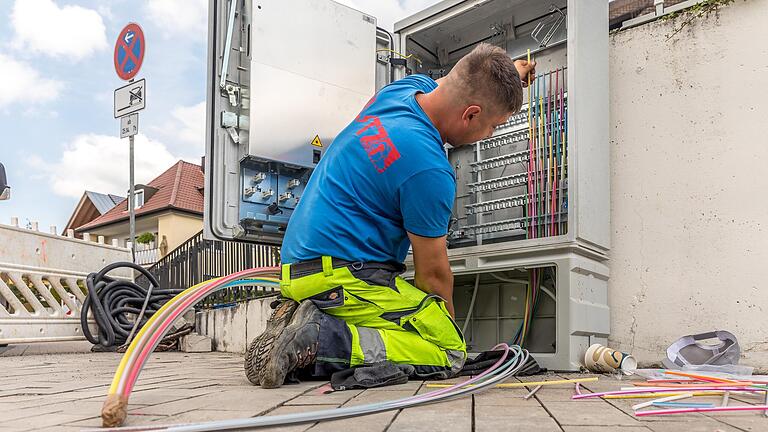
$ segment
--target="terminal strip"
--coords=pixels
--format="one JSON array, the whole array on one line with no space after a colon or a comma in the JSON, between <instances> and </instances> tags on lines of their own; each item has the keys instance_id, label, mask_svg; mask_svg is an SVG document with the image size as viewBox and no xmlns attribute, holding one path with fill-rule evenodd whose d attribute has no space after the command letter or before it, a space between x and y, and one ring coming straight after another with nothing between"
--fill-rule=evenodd
<instances>
[{"instance_id":1,"label":"terminal strip","mask_svg":"<svg viewBox=\"0 0 768 432\"><path fill-rule=\"evenodd\" d=\"M527 127L526 129L512 132L506 134L500 135L484 140L478 142L481 151L499 147L506 145L529 140L529 132Z\"/></svg>"},{"instance_id":2,"label":"terminal strip","mask_svg":"<svg viewBox=\"0 0 768 432\"><path fill-rule=\"evenodd\" d=\"M466 226L464 229L473 231L476 234L488 234L500 232L514 231L510 234L516 235L515 234L525 235L526 222L524 218L511 219ZM515 232L519 230L519 233Z\"/></svg>"},{"instance_id":3,"label":"terminal strip","mask_svg":"<svg viewBox=\"0 0 768 432\"><path fill-rule=\"evenodd\" d=\"M528 149L521 151L484 160L480 162L475 162L471 163L472 169L475 172L501 167L512 164L520 163L528 161L529 153Z\"/></svg>"},{"instance_id":4,"label":"terminal strip","mask_svg":"<svg viewBox=\"0 0 768 432\"><path fill-rule=\"evenodd\" d=\"M484 202L465 205L466 211L468 215L493 211L510 208L522 206L528 203L528 199L527 194L520 195L494 200Z\"/></svg>"},{"instance_id":5,"label":"terminal strip","mask_svg":"<svg viewBox=\"0 0 768 432\"><path fill-rule=\"evenodd\" d=\"M470 188L470 193L475 193L484 192L506 188L527 185L527 178L528 172L513 175L467 184Z\"/></svg>"},{"instance_id":6,"label":"terminal strip","mask_svg":"<svg viewBox=\"0 0 768 432\"><path fill-rule=\"evenodd\" d=\"M519 234L521 235L525 234L525 228L534 225L530 223L530 217L522 217L516 218L464 226L463 229L468 231L472 231L476 234L490 234L498 232L503 232L514 231L510 234L515 235ZM562 212L556 214L558 221L562 221L567 216L567 212ZM521 230L520 233L516 231Z\"/></svg>"},{"instance_id":7,"label":"terminal strip","mask_svg":"<svg viewBox=\"0 0 768 432\"><path fill-rule=\"evenodd\" d=\"M527 124L528 120L528 108L526 103L520 111L509 118L507 122L497 127L497 130L521 124Z\"/></svg>"}]
</instances>

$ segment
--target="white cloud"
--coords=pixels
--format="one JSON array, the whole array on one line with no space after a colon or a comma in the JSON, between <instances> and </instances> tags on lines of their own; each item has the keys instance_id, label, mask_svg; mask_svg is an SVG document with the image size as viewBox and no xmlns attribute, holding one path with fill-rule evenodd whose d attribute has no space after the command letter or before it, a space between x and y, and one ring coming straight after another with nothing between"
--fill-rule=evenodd
<instances>
[{"instance_id":1,"label":"white cloud","mask_svg":"<svg viewBox=\"0 0 768 432\"><path fill-rule=\"evenodd\" d=\"M162 138L164 142L167 142L170 149L178 154L182 157L193 161L204 153L205 143L205 123L206 105L205 101L196 104L188 106L176 106L170 110L170 118L162 122L162 126L155 124L149 125L147 129L152 135Z\"/></svg>"},{"instance_id":2,"label":"white cloud","mask_svg":"<svg viewBox=\"0 0 768 432\"><path fill-rule=\"evenodd\" d=\"M207 18L208 0L149 0L146 4L146 13L151 22L161 29L165 37L178 36L190 36L197 39L205 39L207 36Z\"/></svg>"},{"instance_id":3,"label":"white cloud","mask_svg":"<svg viewBox=\"0 0 768 432\"><path fill-rule=\"evenodd\" d=\"M93 134L84 134L75 137L72 142L66 145L58 160L49 163L36 155L29 157L26 163L44 174L54 193L61 196L79 198L85 190L124 195L128 189L129 180L129 148L127 140L112 136ZM148 138L142 134L137 134L135 141L135 183L147 183L174 164L178 159L171 154L163 143Z\"/></svg>"},{"instance_id":4,"label":"white cloud","mask_svg":"<svg viewBox=\"0 0 768 432\"><path fill-rule=\"evenodd\" d=\"M104 24L101 16L95 10L69 5L60 7L51 0L16 0L11 15L11 20L15 33L12 45L19 50L36 52L54 57L76 61L82 59L99 50L107 48L107 43Z\"/></svg>"},{"instance_id":5,"label":"white cloud","mask_svg":"<svg viewBox=\"0 0 768 432\"><path fill-rule=\"evenodd\" d=\"M179 127L170 128L175 131L174 136L183 142L194 145L196 148L201 150L204 148L205 136L205 125L206 105L205 100L195 105L189 106L181 106L174 108L171 112L172 117L179 123Z\"/></svg>"},{"instance_id":6,"label":"white cloud","mask_svg":"<svg viewBox=\"0 0 768 432\"><path fill-rule=\"evenodd\" d=\"M0 110L14 103L19 103L27 105L38 105L53 100L57 98L63 86L61 82L41 77L38 71L26 63L16 60L9 56L0 53L0 63L2 70L2 79L0 79Z\"/></svg>"}]
</instances>

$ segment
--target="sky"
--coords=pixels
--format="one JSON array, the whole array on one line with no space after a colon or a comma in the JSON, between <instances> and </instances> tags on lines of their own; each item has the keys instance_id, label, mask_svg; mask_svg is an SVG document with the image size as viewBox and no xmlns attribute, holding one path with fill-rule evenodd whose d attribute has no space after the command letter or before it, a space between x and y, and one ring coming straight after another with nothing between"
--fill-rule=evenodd
<instances>
[{"instance_id":1,"label":"sky","mask_svg":"<svg viewBox=\"0 0 768 432\"><path fill-rule=\"evenodd\" d=\"M140 112L139 133L136 137L135 169L136 183L147 183L180 159L198 163L204 153L207 15L208 0L0 0L0 163L4 163L12 190L10 201L0 201L0 224L9 224L11 217L18 217L21 225L34 221L46 232L54 224L60 233L85 190L126 196L128 187L128 139L119 139L119 120L113 118L113 90L125 84L115 74L112 56L117 33L129 22L139 22L145 35L147 49L141 69L136 78L147 79L146 109ZM380 26L392 30L393 23L438 2L434 0L338 0L343 3L376 17Z\"/></svg>"}]
</instances>

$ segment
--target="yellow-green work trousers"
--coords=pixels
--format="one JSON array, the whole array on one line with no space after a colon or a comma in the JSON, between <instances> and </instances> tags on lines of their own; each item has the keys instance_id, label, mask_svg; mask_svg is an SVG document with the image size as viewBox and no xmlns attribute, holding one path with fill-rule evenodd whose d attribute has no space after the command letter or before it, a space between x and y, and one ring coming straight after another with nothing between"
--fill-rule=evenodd
<instances>
[{"instance_id":1,"label":"yellow-green work trousers","mask_svg":"<svg viewBox=\"0 0 768 432\"><path fill-rule=\"evenodd\" d=\"M352 367L387 361L399 364L409 364L415 367L415 378L449 378L459 372L466 359L466 348L463 336L439 296L427 294L409 283L399 276L400 271L374 264L357 263L334 268L332 257L321 257L322 270L317 266L311 271L300 271L299 265L284 264L282 268L281 291L283 296L299 302L309 300L329 316L320 325L320 337L314 375L324 376Z\"/></svg>"}]
</instances>

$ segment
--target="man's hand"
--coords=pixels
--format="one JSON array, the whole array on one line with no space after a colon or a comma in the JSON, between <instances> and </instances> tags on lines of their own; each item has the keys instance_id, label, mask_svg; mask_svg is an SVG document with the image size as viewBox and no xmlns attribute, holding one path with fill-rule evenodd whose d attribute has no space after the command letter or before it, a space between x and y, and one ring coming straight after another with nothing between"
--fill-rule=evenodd
<instances>
[{"instance_id":1,"label":"man's hand","mask_svg":"<svg viewBox=\"0 0 768 432\"><path fill-rule=\"evenodd\" d=\"M408 236L412 244L413 250L415 270L415 286L426 293L438 295L444 299L446 307L453 318L455 318L453 299L453 277L448 260L447 254L446 237L432 238L418 236L409 232Z\"/></svg>"},{"instance_id":2,"label":"man's hand","mask_svg":"<svg viewBox=\"0 0 768 432\"><path fill-rule=\"evenodd\" d=\"M514 64L517 70L521 80L523 88L527 87L529 83L529 79L531 82L535 76L535 70L536 62L534 61L529 62L526 60L515 60Z\"/></svg>"}]
</instances>

